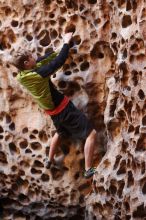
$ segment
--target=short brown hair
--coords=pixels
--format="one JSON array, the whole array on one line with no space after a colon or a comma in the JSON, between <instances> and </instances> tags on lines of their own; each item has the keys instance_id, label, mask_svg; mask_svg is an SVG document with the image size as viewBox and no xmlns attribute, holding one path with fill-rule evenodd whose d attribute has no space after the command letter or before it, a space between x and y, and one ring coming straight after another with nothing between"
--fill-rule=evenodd
<instances>
[{"instance_id":1,"label":"short brown hair","mask_svg":"<svg viewBox=\"0 0 146 220\"><path fill-rule=\"evenodd\" d=\"M15 60L14 65L20 70L25 70L25 61L28 61L29 60L30 52L24 52L23 54L19 54Z\"/></svg>"}]
</instances>

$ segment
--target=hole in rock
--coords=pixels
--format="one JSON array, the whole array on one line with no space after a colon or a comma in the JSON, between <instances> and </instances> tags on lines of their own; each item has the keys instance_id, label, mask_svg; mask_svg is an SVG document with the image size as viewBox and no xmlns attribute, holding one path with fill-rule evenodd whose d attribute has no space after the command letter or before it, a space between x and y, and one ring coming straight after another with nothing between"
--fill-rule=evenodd
<instances>
[{"instance_id":1,"label":"hole in rock","mask_svg":"<svg viewBox=\"0 0 146 220\"><path fill-rule=\"evenodd\" d=\"M36 139L36 137L35 136L31 134L29 137L31 138L29 139Z\"/></svg>"},{"instance_id":2,"label":"hole in rock","mask_svg":"<svg viewBox=\"0 0 146 220\"><path fill-rule=\"evenodd\" d=\"M133 55L131 55L129 59L130 63L133 63L135 60L135 56Z\"/></svg>"},{"instance_id":3,"label":"hole in rock","mask_svg":"<svg viewBox=\"0 0 146 220\"><path fill-rule=\"evenodd\" d=\"M20 148L24 149L27 148L28 144L27 140L26 139L22 141L19 143Z\"/></svg>"},{"instance_id":4,"label":"hole in rock","mask_svg":"<svg viewBox=\"0 0 146 220\"><path fill-rule=\"evenodd\" d=\"M55 14L54 13L50 13L49 16L50 18L54 18Z\"/></svg>"},{"instance_id":5,"label":"hole in rock","mask_svg":"<svg viewBox=\"0 0 146 220\"><path fill-rule=\"evenodd\" d=\"M22 133L27 133L28 132L28 128L26 127L22 129Z\"/></svg>"},{"instance_id":6,"label":"hole in rock","mask_svg":"<svg viewBox=\"0 0 146 220\"><path fill-rule=\"evenodd\" d=\"M38 170L34 168L31 168L31 173L34 174L41 174L43 172L40 170Z\"/></svg>"},{"instance_id":7,"label":"hole in rock","mask_svg":"<svg viewBox=\"0 0 146 220\"><path fill-rule=\"evenodd\" d=\"M28 41L32 41L33 39L33 35L32 37L29 33L28 35L27 33L26 38Z\"/></svg>"},{"instance_id":8,"label":"hole in rock","mask_svg":"<svg viewBox=\"0 0 146 220\"><path fill-rule=\"evenodd\" d=\"M113 52L107 42L103 41L99 41L95 43L90 53L91 59L95 60L96 59L103 59L105 56L106 53L106 56L110 57L112 61L114 59L114 55Z\"/></svg>"},{"instance_id":9,"label":"hole in rock","mask_svg":"<svg viewBox=\"0 0 146 220\"><path fill-rule=\"evenodd\" d=\"M6 118L6 122L7 124L11 122L11 118L7 113Z\"/></svg>"},{"instance_id":10,"label":"hole in rock","mask_svg":"<svg viewBox=\"0 0 146 220\"><path fill-rule=\"evenodd\" d=\"M141 165L141 174L143 175L144 174L146 169L144 160Z\"/></svg>"},{"instance_id":11,"label":"hole in rock","mask_svg":"<svg viewBox=\"0 0 146 220\"><path fill-rule=\"evenodd\" d=\"M60 191L59 187L56 187L55 189L55 193L58 194L62 193L61 192L61 189Z\"/></svg>"},{"instance_id":12,"label":"hole in rock","mask_svg":"<svg viewBox=\"0 0 146 220\"><path fill-rule=\"evenodd\" d=\"M119 170L117 171L117 175L125 174L126 172L126 161L124 160L122 160L120 164Z\"/></svg>"},{"instance_id":13,"label":"hole in rock","mask_svg":"<svg viewBox=\"0 0 146 220\"><path fill-rule=\"evenodd\" d=\"M65 32L65 33L72 32L74 33L76 30L76 28L74 24L70 24L66 27Z\"/></svg>"},{"instance_id":14,"label":"hole in rock","mask_svg":"<svg viewBox=\"0 0 146 220\"><path fill-rule=\"evenodd\" d=\"M123 52L123 59L126 59L127 57L127 49L125 48Z\"/></svg>"},{"instance_id":15,"label":"hole in rock","mask_svg":"<svg viewBox=\"0 0 146 220\"><path fill-rule=\"evenodd\" d=\"M7 6L2 9L5 11L5 15L7 16L11 15L12 12L10 7Z\"/></svg>"},{"instance_id":16,"label":"hole in rock","mask_svg":"<svg viewBox=\"0 0 146 220\"><path fill-rule=\"evenodd\" d=\"M98 58L100 59L104 58L104 53L100 52L99 53L96 49L96 51L94 50L95 48L91 51L91 58L95 59Z\"/></svg>"},{"instance_id":17,"label":"hole in rock","mask_svg":"<svg viewBox=\"0 0 146 220\"><path fill-rule=\"evenodd\" d=\"M117 169L117 168L122 157L121 155L117 155L116 158L115 164L114 165L114 169L113 167L114 170Z\"/></svg>"},{"instance_id":18,"label":"hole in rock","mask_svg":"<svg viewBox=\"0 0 146 220\"><path fill-rule=\"evenodd\" d=\"M133 217L136 218L145 219L146 215L146 206L145 208L144 203L141 204L141 205L136 208L138 209L133 212Z\"/></svg>"},{"instance_id":19,"label":"hole in rock","mask_svg":"<svg viewBox=\"0 0 146 220\"><path fill-rule=\"evenodd\" d=\"M64 81L60 81L58 84L58 86L62 89L64 89L67 85L68 84Z\"/></svg>"},{"instance_id":20,"label":"hole in rock","mask_svg":"<svg viewBox=\"0 0 146 220\"><path fill-rule=\"evenodd\" d=\"M34 129L32 132L32 133L37 134L38 134L38 130Z\"/></svg>"},{"instance_id":21,"label":"hole in rock","mask_svg":"<svg viewBox=\"0 0 146 220\"><path fill-rule=\"evenodd\" d=\"M119 189L118 189L117 193L120 198L122 197L122 193L125 185L125 181L124 180L120 180L119 182L118 180L118 185Z\"/></svg>"},{"instance_id":22,"label":"hole in rock","mask_svg":"<svg viewBox=\"0 0 146 220\"><path fill-rule=\"evenodd\" d=\"M67 71L63 73L68 76L72 74L72 72L71 71Z\"/></svg>"},{"instance_id":23,"label":"hole in rock","mask_svg":"<svg viewBox=\"0 0 146 220\"><path fill-rule=\"evenodd\" d=\"M128 11L132 9L131 1L129 0L127 0L126 11Z\"/></svg>"},{"instance_id":24,"label":"hole in rock","mask_svg":"<svg viewBox=\"0 0 146 220\"><path fill-rule=\"evenodd\" d=\"M128 188L134 185L134 180L132 171L130 171L132 170L128 171L128 177L127 186Z\"/></svg>"},{"instance_id":25,"label":"hole in rock","mask_svg":"<svg viewBox=\"0 0 146 220\"><path fill-rule=\"evenodd\" d=\"M146 115L145 115L142 120L142 123L145 127L146 125Z\"/></svg>"},{"instance_id":26,"label":"hole in rock","mask_svg":"<svg viewBox=\"0 0 146 220\"><path fill-rule=\"evenodd\" d=\"M142 100L145 98L145 94L141 88L138 93L139 98Z\"/></svg>"},{"instance_id":27,"label":"hole in rock","mask_svg":"<svg viewBox=\"0 0 146 220\"><path fill-rule=\"evenodd\" d=\"M21 212L23 211L18 211L18 210L14 213L13 218L14 219L18 219L16 220L20 219L18 220L22 219L20 220L25 219L26 219L26 215L23 213ZM19 207L19 203L18 206L17 204L15 204ZM14 202L13 201L13 203L14 203Z\"/></svg>"},{"instance_id":28,"label":"hole in rock","mask_svg":"<svg viewBox=\"0 0 146 220\"><path fill-rule=\"evenodd\" d=\"M54 46L57 47L59 46L60 42L59 40L55 40L54 42Z\"/></svg>"},{"instance_id":29,"label":"hole in rock","mask_svg":"<svg viewBox=\"0 0 146 220\"><path fill-rule=\"evenodd\" d=\"M44 204L38 202L34 202L36 203L33 203L31 208L33 209L31 210L40 210L44 208ZM36 220L36 219L35 218L35 220Z\"/></svg>"},{"instance_id":30,"label":"hole in rock","mask_svg":"<svg viewBox=\"0 0 146 220\"><path fill-rule=\"evenodd\" d=\"M130 206L128 202L124 202L124 206L125 206L127 212L130 211Z\"/></svg>"},{"instance_id":31,"label":"hole in rock","mask_svg":"<svg viewBox=\"0 0 146 220\"><path fill-rule=\"evenodd\" d=\"M88 3L91 4L96 4L97 2L97 0L88 0Z\"/></svg>"},{"instance_id":32,"label":"hole in rock","mask_svg":"<svg viewBox=\"0 0 146 220\"><path fill-rule=\"evenodd\" d=\"M16 77L17 76L17 72L12 72L13 77Z\"/></svg>"},{"instance_id":33,"label":"hole in rock","mask_svg":"<svg viewBox=\"0 0 146 220\"><path fill-rule=\"evenodd\" d=\"M1 125L0 127L0 133L3 133L4 131Z\"/></svg>"},{"instance_id":34,"label":"hole in rock","mask_svg":"<svg viewBox=\"0 0 146 220\"><path fill-rule=\"evenodd\" d=\"M78 70L77 68L73 70L73 73L78 73L79 72L79 68Z\"/></svg>"},{"instance_id":35,"label":"hole in rock","mask_svg":"<svg viewBox=\"0 0 146 220\"><path fill-rule=\"evenodd\" d=\"M132 73L132 77L133 85L136 86L138 85L138 72L135 70L133 70Z\"/></svg>"},{"instance_id":36,"label":"hole in rock","mask_svg":"<svg viewBox=\"0 0 146 220\"><path fill-rule=\"evenodd\" d=\"M146 181L143 185L142 189L142 193L145 194L146 194Z\"/></svg>"},{"instance_id":37,"label":"hole in rock","mask_svg":"<svg viewBox=\"0 0 146 220\"><path fill-rule=\"evenodd\" d=\"M113 49L117 54L118 50L118 48L117 50L118 46L116 42L115 41L112 45L111 43Z\"/></svg>"},{"instance_id":38,"label":"hole in rock","mask_svg":"<svg viewBox=\"0 0 146 220\"><path fill-rule=\"evenodd\" d=\"M110 131L111 135L112 138L118 136L119 135L121 131L120 130L121 126L121 122L116 119L113 119L109 121L107 125L108 130Z\"/></svg>"},{"instance_id":39,"label":"hole in rock","mask_svg":"<svg viewBox=\"0 0 146 220\"><path fill-rule=\"evenodd\" d=\"M12 27L17 27L18 25L18 21L14 20L13 19L11 23Z\"/></svg>"},{"instance_id":40,"label":"hole in rock","mask_svg":"<svg viewBox=\"0 0 146 220\"><path fill-rule=\"evenodd\" d=\"M118 97L118 95L120 94L116 93L114 98L110 101L110 106L109 117L113 117L114 115L115 110L116 108Z\"/></svg>"},{"instance_id":41,"label":"hole in rock","mask_svg":"<svg viewBox=\"0 0 146 220\"><path fill-rule=\"evenodd\" d=\"M68 9L72 9L77 10L78 9L78 5L77 5L76 1L69 0L65 0L65 4Z\"/></svg>"},{"instance_id":42,"label":"hole in rock","mask_svg":"<svg viewBox=\"0 0 146 220\"><path fill-rule=\"evenodd\" d=\"M81 39L79 35L75 35L72 40L75 45L79 45L81 43Z\"/></svg>"},{"instance_id":43,"label":"hole in rock","mask_svg":"<svg viewBox=\"0 0 146 220\"><path fill-rule=\"evenodd\" d=\"M131 16L129 15L124 15L122 21L122 27L125 28L126 28L132 24Z\"/></svg>"},{"instance_id":44,"label":"hole in rock","mask_svg":"<svg viewBox=\"0 0 146 220\"><path fill-rule=\"evenodd\" d=\"M131 112L133 105L132 101L129 101L129 102L126 100L125 99L124 107L128 114L131 119Z\"/></svg>"},{"instance_id":45,"label":"hole in rock","mask_svg":"<svg viewBox=\"0 0 146 220\"><path fill-rule=\"evenodd\" d=\"M66 21L66 19L62 17L60 17L59 20L59 25L62 26Z\"/></svg>"},{"instance_id":46,"label":"hole in rock","mask_svg":"<svg viewBox=\"0 0 146 220\"><path fill-rule=\"evenodd\" d=\"M51 0L44 0L44 4L49 5L51 2Z\"/></svg>"},{"instance_id":47,"label":"hole in rock","mask_svg":"<svg viewBox=\"0 0 146 220\"><path fill-rule=\"evenodd\" d=\"M48 145L46 148L46 156L50 155L49 154L50 147Z\"/></svg>"},{"instance_id":48,"label":"hole in rock","mask_svg":"<svg viewBox=\"0 0 146 220\"><path fill-rule=\"evenodd\" d=\"M23 160L21 161L20 162L20 166L24 166L25 168L29 168L30 166L29 161L24 160L26 161Z\"/></svg>"},{"instance_id":49,"label":"hole in rock","mask_svg":"<svg viewBox=\"0 0 146 220\"><path fill-rule=\"evenodd\" d=\"M100 194L104 194L106 190L105 189L103 186L101 186L97 187L97 188Z\"/></svg>"},{"instance_id":50,"label":"hole in rock","mask_svg":"<svg viewBox=\"0 0 146 220\"><path fill-rule=\"evenodd\" d=\"M79 202L80 204L84 203L84 195L82 193L79 198Z\"/></svg>"},{"instance_id":51,"label":"hole in rock","mask_svg":"<svg viewBox=\"0 0 146 220\"><path fill-rule=\"evenodd\" d=\"M44 47L48 46L51 42L50 38L49 33L48 31L42 31L42 35L45 37L42 37L44 38L40 40L40 45ZM44 36L44 35L45 35L46 36Z\"/></svg>"},{"instance_id":52,"label":"hole in rock","mask_svg":"<svg viewBox=\"0 0 146 220\"><path fill-rule=\"evenodd\" d=\"M52 40L56 38L58 35L58 34L56 30L51 30L50 32L50 36Z\"/></svg>"},{"instance_id":53,"label":"hole in rock","mask_svg":"<svg viewBox=\"0 0 146 220\"><path fill-rule=\"evenodd\" d=\"M43 142L47 142L48 140L48 139L47 135L45 131L41 130L39 133L39 135L38 135L41 141Z\"/></svg>"},{"instance_id":54,"label":"hole in rock","mask_svg":"<svg viewBox=\"0 0 146 220\"><path fill-rule=\"evenodd\" d=\"M89 188L90 186L91 185L87 182L82 184L78 187L78 189L80 192L84 190Z\"/></svg>"},{"instance_id":55,"label":"hole in rock","mask_svg":"<svg viewBox=\"0 0 146 220\"><path fill-rule=\"evenodd\" d=\"M20 202L21 204L21 202L24 203L29 203L29 198L25 195L21 193L18 197L18 199Z\"/></svg>"},{"instance_id":56,"label":"hole in rock","mask_svg":"<svg viewBox=\"0 0 146 220\"><path fill-rule=\"evenodd\" d=\"M35 150L41 150L42 148L41 144L38 142L33 142L30 144L32 149Z\"/></svg>"},{"instance_id":57,"label":"hole in rock","mask_svg":"<svg viewBox=\"0 0 146 220\"><path fill-rule=\"evenodd\" d=\"M132 52L136 52L138 48L138 46L135 42L135 44L131 45L130 49Z\"/></svg>"},{"instance_id":58,"label":"hole in rock","mask_svg":"<svg viewBox=\"0 0 146 220\"><path fill-rule=\"evenodd\" d=\"M77 66L75 62L71 62L70 64L71 68L75 68Z\"/></svg>"},{"instance_id":59,"label":"hole in rock","mask_svg":"<svg viewBox=\"0 0 146 220\"><path fill-rule=\"evenodd\" d=\"M86 61L84 62L80 65L80 69L81 71L85 71L88 70L89 66L89 62Z\"/></svg>"},{"instance_id":60,"label":"hole in rock","mask_svg":"<svg viewBox=\"0 0 146 220\"><path fill-rule=\"evenodd\" d=\"M12 155L16 153L17 153L17 149L16 145L12 142L10 143L9 144L9 149Z\"/></svg>"},{"instance_id":61,"label":"hole in rock","mask_svg":"<svg viewBox=\"0 0 146 220\"><path fill-rule=\"evenodd\" d=\"M123 37L121 40L122 45L123 44L126 42Z\"/></svg>"},{"instance_id":62,"label":"hole in rock","mask_svg":"<svg viewBox=\"0 0 146 220\"><path fill-rule=\"evenodd\" d=\"M136 10L137 6L137 1L135 0L133 0L132 3L133 10Z\"/></svg>"},{"instance_id":63,"label":"hole in rock","mask_svg":"<svg viewBox=\"0 0 146 220\"><path fill-rule=\"evenodd\" d=\"M80 176L80 172L76 172L75 176L74 174L74 179L77 180Z\"/></svg>"},{"instance_id":64,"label":"hole in rock","mask_svg":"<svg viewBox=\"0 0 146 220\"><path fill-rule=\"evenodd\" d=\"M55 20L50 20L50 25L55 26L56 22Z\"/></svg>"},{"instance_id":65,"label":"hole in rock","mask_svg":"<svg viewBox=\"0 0 146 220\"><path fill-rule=\"evenodd\" d=\"M115 180L111 180L111 184L110 185L109 190L112 195L115 195L117 191L117 188L115 184Z\"/></svg>"},{"instance_id":66,"label":"hole in rock","mask_svg":"<svg viewBox=\"0 0 146 220\"><path fill-rule=\"evenodd\" d=\"M28 148L25 150L25 153L32 153L32 150Z\"/></svg>"},{"instance_id":67,"label":"hole in rock","mask_svg":"<svg viewBox=\"0 0 146 220\"><path fill-rule=\"evenodd\" d=\"M131 220L131 215L126 215L126 220Z\"/></svg>"},{"instance_id":68,"label":"hole in rock","mask_svg":"<svg viewBox=\"0 0 146 220\"><path fill-rule=\"evenodd\" d=\"M135 130L133 125L130 125L128 129L128 131L129 133L134 131Z\"/></svg>"},{"instance_id":69,"label":"hole in rock","mask_svg":"<svg viewBox=\"0 0 146 220\"><path fill-rule=\"evenodd\" d=\"M62 144L61 147L61 149L64 155L65 155L69 154L70 150L70 149L69 145Z\"/></svg>"},{"instance_id":70,"label":"hole in rock","mask_svg":"<svg viewBox=\"0 0 146 220\"><path fill-rule=\"evenodd\" d=\"M117 118L121 120L122 121L124 121L126 117L126 113L122 110L121 110L117 112Z\"/></svg>"},{"instance_id":71,"label":"hole in rock","mask_svg":"<svg viewBox=\"0 0 146 220\"><path fill-rule=\"evenodd\" d=\"M7 161L7 157L5 153L1 151L0 152L0 162L5 163L9 163Z\"/></svg>"},{"instance_id":72,"label":"hole in rock","mask_svg":"<svg viewBox=\"0 0 146 220\"><path fill-rule=\"evenodd\" d=\"M69 81L68 84L68 86L65 90L65 94L70 97L74 95L76 92L80 91L81 88L79 83L73 81Z\"/></svg>"},{"instance_id":73,"label":"hole in rock","mask_svg":"<svg viewBox=\"0 0 146 220\"><path fill-rule=\"evenodd\" d=\"M128 72L128 68L126 63L124 62L122 62L119 66L119 70L122 71L123 75L121 81L122 79L122 83L126 86L127 85L128 77L129 77Z\"/></svg>"},{"instance_id":74,"label":"hole in rock","mask_svg":"<svg viewBox=\"0 0 146 220\"><path fill-rule=\"evenodd\" d=\"M140 139L139 137L136 147L136 149L134 150L139 151L145 151L146 149L146 138L144 133L142 135L141 133Z\"/></svg>"},{"instance_id":75,"label":"hole in rock","mask_svg":"<svg viewBox=\"0 0 146 220\"><path fill-rule=\"evenodd\" d=\"M9 126L10 130L15 130L15 123L13 121Z\"/></svg>"},{"instance_id":76,"label":"hole in rock","mask_svg":"<svg viewBox=\"0 0 146 220\"><path fill-rule=\"evenodd\" d=\"M17 165L16 167L15 165L11 167L12 172L16 172L17 170Z\"/></svg>"},{"instance_id":77,"label":"hole in rock","mask_svg":"<svg viewBox=\"0 0 146 220\"><path fill-rule=\"evenodd\" d=\"M41 179L43 182L48 182L50 178L49 175L45 174L42 174Z\"/></svg>"},{"instance_id":78,"label":"hole in rock","mask_svg":"<svg viewBox=\"0 0 146 220\"><path fill-rule=\"evenodd\" d=\"M38 47L37 50L38 51L37 56L40 57L42 52L43 52L43 48L42 47Z\"/></svg>"},{"instance_id":79,"label":"hole in rock","mask_svg":"<svg viewBox=\"0 0 146 220\"><path fill-rule=\"evenodd\" d=\"M52 167L50 171L51 171L52 176L53 180L58 180L62 179L62 178L64 174L64 172L61 172L63 171L54 167Z\"/></svg>"},{"instance_id":80,"label":"hole in rock","mask_svg":"<svg viewBox=\"0 0 146 220\"><path fill-rule=\"evenodd\" d=\"M35 160L33 164L34 167L41 167L39 168L44 167L44 164L39 161L40 160Z\"/></svg>"}]
</instances>

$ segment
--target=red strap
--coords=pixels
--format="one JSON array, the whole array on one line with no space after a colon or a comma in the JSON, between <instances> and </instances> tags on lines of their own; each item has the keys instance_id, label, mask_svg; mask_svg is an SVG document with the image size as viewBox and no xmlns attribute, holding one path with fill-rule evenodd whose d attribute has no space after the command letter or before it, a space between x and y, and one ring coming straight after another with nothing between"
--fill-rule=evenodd
<instances>
[{"instance_id":1,"label":"red strap","mask_svg":"<svg viewBox=\"0 0 146 220\"><path fill-rule=\"evenodd\" d=\"M54 115L58 114L66 107L69 102L69 98L66 96L64 96L64 98L60 104L61 105L57 106L54 110L45 110L45 113L49 115Z\"/></svg>"}]
</instances>

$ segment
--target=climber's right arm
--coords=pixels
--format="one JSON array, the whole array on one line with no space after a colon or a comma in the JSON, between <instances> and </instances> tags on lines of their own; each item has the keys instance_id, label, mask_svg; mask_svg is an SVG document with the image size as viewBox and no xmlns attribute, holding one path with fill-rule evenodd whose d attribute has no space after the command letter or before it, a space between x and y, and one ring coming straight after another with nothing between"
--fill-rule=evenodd
<instances>
[{"instance_id":1,"label":"climber's right arm","mask_svg":"<svg viewBox=\"0 0 146 220\"><path fill-rule=\"evenodd\" d=\"M36 72L43 77L46 77L50 75L56 71L57 71L57 69L61 67L65 62L68 56L69 50L69 45L66 43L65 43L62 48L58 56L48 64L45 65L41 67L36 69Z\"/></svg>"}]
</instances>

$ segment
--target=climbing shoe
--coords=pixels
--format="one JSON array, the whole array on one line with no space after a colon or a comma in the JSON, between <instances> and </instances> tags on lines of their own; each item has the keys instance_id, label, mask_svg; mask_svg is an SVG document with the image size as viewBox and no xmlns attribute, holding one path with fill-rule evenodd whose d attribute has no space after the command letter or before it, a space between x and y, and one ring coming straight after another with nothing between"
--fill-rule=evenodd
<instances>
[{"instance_id":1,"label":"climbing shoe","mask_svg":"<svg viewBox=\"0 0 146 220\"><path fill-rule=\"evenodd\" d=\"M84 172L84 176L85 178L89 178L93 176L96 171L96 167L91 167L91 168Z\"/></svg>"},{"instance_id":2,"label":"climbing shoe","mask_svg":"<svg viewBox=\"0 0 146 220\"><path fill-rule=\"evenodd\" d=\"M51 160L50 162L49 160L46 165L46 168L49 169L50 169L50 168L52 164Z\"/></svg>"},{"instance_id":3,"label":"climbing shoe","mask_svg":"<svg viewBox=\"0 0 146 220\"><path fill-rule=\"evenodd\" d=\"M49 161L47 157L45 160L45 167L48 169L50 169L51 165L52 165L52 161Z\"/></svg>"}]
</instances>

